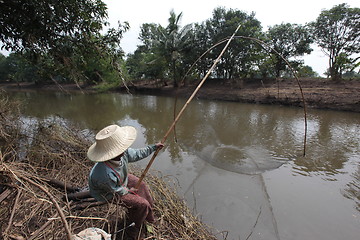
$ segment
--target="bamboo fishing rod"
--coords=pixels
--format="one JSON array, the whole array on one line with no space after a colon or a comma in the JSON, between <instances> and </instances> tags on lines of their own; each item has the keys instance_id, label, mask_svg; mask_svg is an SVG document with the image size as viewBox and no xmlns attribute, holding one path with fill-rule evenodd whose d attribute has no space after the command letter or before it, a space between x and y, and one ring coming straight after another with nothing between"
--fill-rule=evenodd
<instances>
[{"instance_id":1,"label":"bamboo fishing rod","mask_svg":"<svg viewBox=\"0 0 360 240\"><path fill-rule=\"evenodd\" d=\"M239 29L241 25L241 23L236 29L231 37L228 39L227 43L224 47L219 55L216 59L211 67L208 71L192 94L179 112L171 125L161 141L161 144L165 142L168 136L173 130L176 124L185 110L196 94L204 83L205 81L214 69L220 60L222 56L225 52L236 33ZM146 175L149 169L153 163L156 157L161 149L159 147L154 153L148 164L143 172L136 185L135 188L138 189L142 181Z\"/></svg>"}]
</instances>

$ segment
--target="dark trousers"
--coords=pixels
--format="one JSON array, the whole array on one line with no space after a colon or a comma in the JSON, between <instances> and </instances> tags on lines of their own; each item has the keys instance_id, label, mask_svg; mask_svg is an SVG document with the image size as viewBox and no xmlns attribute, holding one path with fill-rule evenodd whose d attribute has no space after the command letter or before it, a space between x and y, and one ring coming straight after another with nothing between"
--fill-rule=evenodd
<instances>
[{"instance_id":1,"label":"dark trousers","mask_svg":"<svg viewBox=\"0 0 360 240\"><path fill-rule=\"evenodd\" d=\"M128 219L129 223L135 222L135 226L133 230L134 234L138 234L141 228L141 227L145 220L151 223L156 222L154 217L152 208L153 204L153 200L150 194L149 188L147 186L143 181L139 187L135 194L130 192L124 196L116 195L117 199L121 205L126 207L128 210ZM131 174L128 174L128 188L130 189L136 185L139 179L139 178Z\"/></svg>"}]
</instances>

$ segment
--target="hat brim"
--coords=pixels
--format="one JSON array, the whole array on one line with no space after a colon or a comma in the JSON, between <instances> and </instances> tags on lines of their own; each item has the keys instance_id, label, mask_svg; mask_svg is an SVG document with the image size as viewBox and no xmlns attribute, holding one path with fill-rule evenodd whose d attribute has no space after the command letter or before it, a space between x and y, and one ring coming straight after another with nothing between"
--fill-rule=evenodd
<instances>
[{"instance_id":1,"label":"hat brim","mask_svg":"<svg viewBox=\"0 0 360 240\"><path fill-rule=\"evenodd\" d=\"M136 130L133 126L128 126L120 127L116 125L112 125L105 128L98 133L96 137L96 142L90 146L87 153L87 157L94 162L102 162L110 160L118 156L124 152L128 148L132 145L136 138ZM113 127L113 132L107 133L102 134L105 129Z\"/></svg>"}]
</instances>

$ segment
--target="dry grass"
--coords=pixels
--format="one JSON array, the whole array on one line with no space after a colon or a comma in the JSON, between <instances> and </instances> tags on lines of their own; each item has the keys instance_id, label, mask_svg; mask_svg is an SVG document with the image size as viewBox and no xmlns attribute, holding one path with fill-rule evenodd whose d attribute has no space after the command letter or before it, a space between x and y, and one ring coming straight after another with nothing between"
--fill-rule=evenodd
<instances>
[{"instance_id":1,"label":"dry grass","mask_svg":"<svg viewBox=\"0 0 360 240\"><path fill-rule=\"evenodd\" d=\"M0 93L0 144L0 216L0 239L70 239L70 235L89 227L97 227L111 233L127 225L123 220L126 213L125 209L115 204L109 204L83 209L76 209L80 203L66 200L66 189L56 188L49 184L48 179L56 179L64 183L82 187L87 185L87 179L92 163L86 159L86 151L93 137L90 133L82 132L75 126L71 126L55 119L36 123L33 127L30 134L21 130L20 114L17 109L17 104L11 103ZM177 196L175 189L170 188L166 178L149 175L146 179L152 192L155 202L154 212L159 220L158 224L148 227L147 239L216 239L210 232L208 227L198 220L187 207L183 200ZM116 239L125 239L122 234L117 234ZM139 170L133 169L135 175L139 175ZM85 201L82 205L89 205Z\"/></svg>"}]
</instances>

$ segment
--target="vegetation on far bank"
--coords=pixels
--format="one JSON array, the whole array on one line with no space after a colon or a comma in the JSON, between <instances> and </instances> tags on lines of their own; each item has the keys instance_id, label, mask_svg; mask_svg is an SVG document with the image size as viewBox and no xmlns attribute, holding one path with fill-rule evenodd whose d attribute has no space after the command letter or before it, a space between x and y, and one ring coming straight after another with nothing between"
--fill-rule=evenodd
<instances>
[{"instance_id":1,"label":"vegetation on far bank","mask_svg":"<svg viewBox=\"0 0 360 240\"><path fill-rule=\"evenodd\" d=\"M224 45L219 43L233 34L238 25L241 25L235 38L210 77L224 80L244 78L260 79L278 77L293 77L289 67L284 60L288 61L299 77L316 77L317 75L310 66L305 66L299 57L312 52L311 44L317 44L329 56L329 68L326 74L333 79L359 77L359 58L356 54L360 53L360 8L352 8L345 4L337 5L328 10L323 10L314 21L304 25L283 23L272 26L266 31L262 30L261 22L257 20L254 13L249 13L236 9L228 9L221 7L214 9L212 17L200 23L195 23L184 26L180 25L182 15L171 11L167 27L154 23L143 23L139 37L141 43L134 53L125 56L120 47L122 36L131 26L127 23L121 23L115 28L109 28L105 34L102 30L109 25L107 21L107 6L100 0L91 0L81 1L69 0L58 2L46 0L31 2L20 0L11 3L4 1L0 10L0 39L3 48L14 52L7 57L0 55L0 81L24 82L28 81L40 84L49 82L66 83L70 82L84 85L102 85L102 87L113 87L125 82L147 79L163 79L163 85L167 85L169 81L174 88L186 82L195 81L202 78L222 49ZM207 54L199 58L204 53L211 49Z\"/></svg>"}]
</instances>

